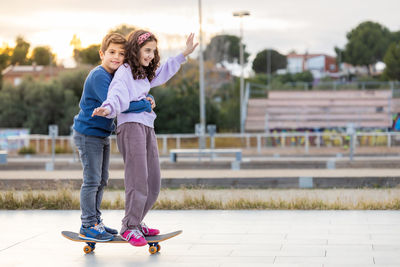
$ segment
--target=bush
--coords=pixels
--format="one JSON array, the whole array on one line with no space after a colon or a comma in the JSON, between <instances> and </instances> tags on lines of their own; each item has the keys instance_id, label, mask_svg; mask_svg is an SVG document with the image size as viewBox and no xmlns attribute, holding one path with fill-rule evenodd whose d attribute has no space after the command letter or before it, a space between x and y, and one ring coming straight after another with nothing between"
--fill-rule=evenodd
<instances>
[{"instance_id":1,"label":"bush","mask_svg":"<svg viewBox=\"0 0 400 267\"><path fill-rule=\"evenodd\" d=\"M19 155L35 154L36 154L36 152L35 148L31 147L22 147L18 152Z\"/></svg>"}]
</instances>

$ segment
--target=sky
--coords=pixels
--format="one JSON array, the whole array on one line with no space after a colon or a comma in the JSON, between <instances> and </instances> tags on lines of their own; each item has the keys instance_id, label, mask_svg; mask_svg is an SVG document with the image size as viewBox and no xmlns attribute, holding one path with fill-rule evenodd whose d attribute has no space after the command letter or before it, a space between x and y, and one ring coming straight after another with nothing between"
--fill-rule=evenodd
<instances>
[{"instance_id":1,"label":"sky","mask_svg":"<svg viewBox=\"0 0 400 267\"><path fill-rule=\"evenodd\" d=\"M158 37L162 57L171 55L183 49L186 36L191 32L199 34L199 0L116 0L112 1L96 0L0 0L0 45L14 46L15 38L20 34L31 44L31 48L41 45L49 45L56 54L59 61L68 65L73 49L70 42L75 33L80 39L83 47L100 43L102 38L109 30L122 24L126 24L150 30ZM346 34L360 23L369 20L381 23L392 31L400 31L400 19L398 13L400 9L400 0L236 0L202 0L202 26L204 34L204 47L212 36L219 34L240 34L240 19L232 16L232 12L245 10L250 12L250 16L243 18L243 40L252 58L260 51L269 47L285 54L293 50L299 53L323 53L334 56L334 46L343 47L346 43Z\"/></svg>"}]
</instances>

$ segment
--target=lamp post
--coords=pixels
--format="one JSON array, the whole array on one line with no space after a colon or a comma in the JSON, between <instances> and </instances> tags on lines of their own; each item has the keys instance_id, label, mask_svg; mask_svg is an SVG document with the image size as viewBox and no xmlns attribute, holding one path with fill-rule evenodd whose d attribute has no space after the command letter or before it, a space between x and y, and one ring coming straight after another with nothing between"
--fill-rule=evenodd
<instances>
[{"instance_id":1,"label":"lamp post","mask_svg":"<svg viewBox=\"0 0 400 267\"><path fill-rule=\"evenodd\" d=\"M244 132L243 117L243 101L244 81L244 61L243 40L243 22L242 18L246 16L249 16L251 14L247 11L240 11L238 12L234 12L233 15L235 17L239 17L240 19L240 63L241 67L240 88L240 132L242 133Z\"/></svg>"},{"instance_id":2,"label":"lamp post","mask_svg":"<svg viewBox=\"0 0 400 267\"><path fill-rule=\"evenodd\" d=\"M206 123L205 110L205 102L204 69L203 51L202 32L202 19L201 0L198 1L199 9L199 82L200 90L199 94L200 98L200 129L199 148L204 150L205 146L205 127Z\"/></svg>"}]
</instances>

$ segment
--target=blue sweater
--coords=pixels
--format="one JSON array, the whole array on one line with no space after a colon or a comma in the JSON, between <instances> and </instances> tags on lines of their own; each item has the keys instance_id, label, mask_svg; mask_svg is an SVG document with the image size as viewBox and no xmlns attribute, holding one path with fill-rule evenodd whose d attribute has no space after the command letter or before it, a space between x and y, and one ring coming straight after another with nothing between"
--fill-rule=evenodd
<instances>
[{"instance_id":1,"label":"blue sweater","mask_svg":"<svg viewBox=\"0 0 400 267\"><path fill-rule=\"evenodd\" d=\"M91 136L108 137L115 129L114 120L98 116L91 117L92 113L95 108L100 107L102 103L106 100L109 86L114 75L109 73L101 66L98 66L91 70L85 81L82 96L79 105L80 111L74 118L73 129L82 134ZM144 100L131 102L129 109L123 112L133 112L138 113L146 111L147 112L151 112L151 105L148 100L142 99Z\"/></svg>"}]
</instances>

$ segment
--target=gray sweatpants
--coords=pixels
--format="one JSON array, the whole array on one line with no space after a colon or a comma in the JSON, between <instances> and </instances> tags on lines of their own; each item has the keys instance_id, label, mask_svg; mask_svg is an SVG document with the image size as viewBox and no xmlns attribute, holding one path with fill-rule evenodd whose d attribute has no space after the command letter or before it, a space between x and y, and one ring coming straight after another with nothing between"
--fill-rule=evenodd
<instances>
[{"instance_id":1,"label":"gray sweatpants","mask_svg":"<svg viewBox=\"0 0 400 267\"><path fill-rule=\"evenodd\" d=\"M122 221L121 235L127 230L138 226L156 201L160 191L161 181L157 142L154 129L139 123L129 122L118 126L117 131L117 142L119 150L123 157L124 162L125 180L125 215Z\"/></svg>"}]
</instances>

